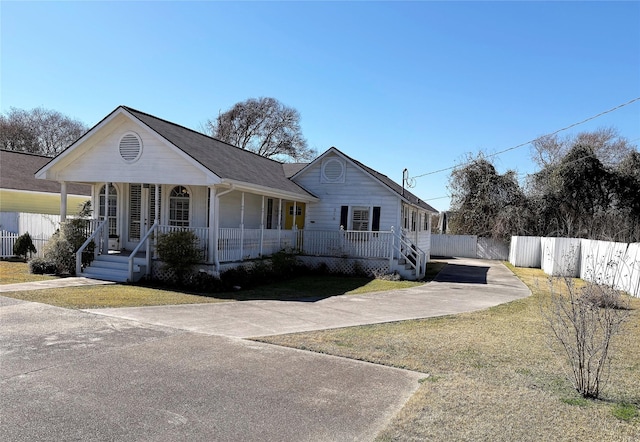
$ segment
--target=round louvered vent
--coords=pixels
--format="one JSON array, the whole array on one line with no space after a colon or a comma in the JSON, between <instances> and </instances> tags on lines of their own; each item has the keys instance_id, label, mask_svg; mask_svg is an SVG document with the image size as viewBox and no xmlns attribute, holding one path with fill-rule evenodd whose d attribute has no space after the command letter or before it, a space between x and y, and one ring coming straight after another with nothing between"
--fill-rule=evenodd
<instances>
[{"instance_id":1,"label":"round louvered vent","mask_svg":"<svg viewBox=\"0 0 640 442\"><path fill-rule=\"evenodd\" d=\"M344 171L345 167L343 162L336 158L333 158L326 161L323 165L322 169L323 177L326 182L344 182Z\"/></svg>"},{"instance_id":2,"label":"round louvered vent","mask_svg":"<svg viewBox=\"0 0 640 442\"><path fill-rule=\"evenodd\" d=\"M130 163L136 161L140 157L142 150L142 144L141 140L137 134L131 132L124 135L121 139L119 145L119 151L120 155L125 161Z\"/></svg>"}]
</instances>

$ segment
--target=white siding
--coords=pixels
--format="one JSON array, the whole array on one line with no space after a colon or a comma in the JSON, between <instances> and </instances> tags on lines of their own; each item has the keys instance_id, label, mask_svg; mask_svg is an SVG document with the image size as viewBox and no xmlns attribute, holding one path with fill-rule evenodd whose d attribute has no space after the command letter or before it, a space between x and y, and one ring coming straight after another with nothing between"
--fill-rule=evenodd
<instances>
[{"instance_id":1,"label":"white siding","mask_svg":"<svg viewBox=\"0 0 640 442\"><path fill-rule=\"evenodd\" d=\"M178 183L196 185L207 185L207 179L205 173L191 161L187 159L152 132L126 118L122 117L116 119L102 129L101 136L95 136L86 143L91 143L71 154L69 158L64 158L53 167L55 176L49 176L50 179L84 182L118 182L162 184ZM119 143L122 136L129 131L137 133L143 141L142 153L139 159L132 163L128 163L121 158L119 151Z\"/></svg>"},{"instance_id":2,"label":"white siding","mask_svg":"<svg viewBox=\"0 0 640 442\"><path fill-rule=\"evenodd\" d=\"M234 191L220 197L220 203L219 207L220 215L220 228L239 228L241 220L241 206L242 192L238 191ZM255 229L260 228L262 212L262 196L245 192L244 223L244 227L248 229ZM274 220L277 216L278 204L278 199L274 199ZM267 202L265 197L265 212Z\"/></svg>"},{"instance_id":3,"label":"white siding","mask_svg":"<svg viewBox=\"0 0 640 442\"><path fill-rule=\"evenodd\" d=\"M308 169L300 176L295 179L297 183L319 198L321 202L308 204L306 211L305 229L312 230L338 230L340 225L341 206L381 207L380 230L388 230L392 227L399 227L400 199L387 188L347 161L344 183L331 183L321 182L321 164L316 164Z\"/></svg>"}]
</instances>

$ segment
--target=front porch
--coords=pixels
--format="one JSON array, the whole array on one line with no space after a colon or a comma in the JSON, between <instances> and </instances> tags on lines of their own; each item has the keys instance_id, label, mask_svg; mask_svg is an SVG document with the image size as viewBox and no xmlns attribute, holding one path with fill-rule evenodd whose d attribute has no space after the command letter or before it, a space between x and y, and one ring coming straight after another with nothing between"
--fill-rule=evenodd
<instances>
[{"instance_id":1,"label":"front porch","mask_svg":"<svg viewBox=\"0 0 640 442\"><path fill-rule=\"evenodd\" d=\"M212 238L210 228L200 228L180 227L154 224L133 251L122 250L118 258L109 258L109 254L106 231L106 223L102 221L85 243L96 242L95 256L99 261L112 260L128 261L126 267L121 263L121 274L118 281L134 282L144 277L152 275L153 262L159 260L155 250L156 237L176 231L192 231L198 239L197 245L201 252L202 266L218 275L222 268L229 268L247 261L267 257L284 250L300 255L302 260L313 265L323 262L330 267L374 269L381 272L397 272L407 279L421 279L426 271L426 263L428 258L425 253L407 238L403 231L351 231L341 229L332 231L297 229L288 230L272 229L218 228L216 238ZM80 260L84 247L77 252L76 274L100 278L89 266L83 267ZM210 250L211 244L215 244L215 250ZM370 265L361 265L365 261L369 261ZM354 264L354 260L358 260L361 264Z\"/></svg>"}]
</instances>

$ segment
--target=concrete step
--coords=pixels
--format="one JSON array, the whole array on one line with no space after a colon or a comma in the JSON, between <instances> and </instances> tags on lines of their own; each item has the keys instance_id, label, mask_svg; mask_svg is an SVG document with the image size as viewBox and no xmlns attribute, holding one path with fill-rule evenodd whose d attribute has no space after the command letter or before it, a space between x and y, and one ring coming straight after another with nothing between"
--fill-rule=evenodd
<instances>
[{"instance_id":1,"label":"concrete step","mask_svg":"<svg viewBox=\"0 0 640 442\"><path fill-rule=\"evenodd\" d=\"M88 267L83 271L81 276L94 279L117 282L127 282L128 278L128 271L125 272L118 270L102 268Z\"/></svg>"},{"instance_id":2,"label":"concrete step","mask_svg":"<svg viewBox=\"0 0 640 442\"><path fill-rule=\"evenodd\" d=\"M127 282L129 278L129 257L126 255L101 254L87 267L83 271L81 276L96 279L117 282ZM133 279L132 283L140 280L146 269L146 259L139 257L134 258Z\"/></svg>"}]
</instances>

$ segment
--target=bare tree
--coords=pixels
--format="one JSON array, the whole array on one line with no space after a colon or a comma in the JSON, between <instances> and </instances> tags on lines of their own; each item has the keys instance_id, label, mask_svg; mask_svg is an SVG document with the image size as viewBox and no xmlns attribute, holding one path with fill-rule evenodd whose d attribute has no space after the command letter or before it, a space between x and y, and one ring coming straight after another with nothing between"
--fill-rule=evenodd
<instances>
[{"instance_id":1,"label":"bare tree","mask_svg":"<svg viewBox=\"0 0 640 442\"><path fill-rule=\"evenodd\" d=\"M625 138L620 136L618 132L615 128L610 127L606 128L600 128L592 132L581 132L574 136L562 137L556 134L543 136L535 140L532 144L532 149L531 153L533 161L542 168L545 168L557 164L567 155L573 146L578 145L590 146L593 151L593 155L607 167L615 166L621 161L631 152L635 150L635 146Z\"/></svg>"},{"instance_id":2,"label":"bare tree","mask_svg":"<svg viewBox=\"0 0 640 442\"><path fill-rule=\"evenodd\" d=\"M257 99L253 98L237 103L229 110L221 114L214 120L208 120L205 124L205 130L211 135L221 140L268 158L297 161L310 160L317 155L315 150L308 148L307 143L302 134L300 124L300 113L295 109L284 105L274 98L264 97Z\"/></svg>"},{"instance_id":3,"label":"bare tree","mask_svg":"<svg viewBox=\"0 0 640 442\"><path fill-rule=\"evenodd\" d=\"M562 356L569 364L568 377L577 391L585 398L598 398L607 381L616 335L622 331L622 326L629 316L629 301L610 285L606 285L588 282L584 287L578 288L571 278L558 278L565 284L557 284L550 280L550 290L551 294L548 305L544 306L542 312L551 332L551 349ZM563 286L566 293L562 293Z\"/></svg>"},{"instance_id":4,"label":"bare tree","mask_svg":"<svg viewBox=\"0 0 640 442\"><path fill-rule=\"evenodd\" d=\"M40 108L36 108L29 111L15 108L11 108L6 115L0 116L0 146L5 149L25 152L36 153L47 156L54 156L70 145L86 132L87 127L84 123L66 116L57 111Z\"/></svg>"}]
</instances>

